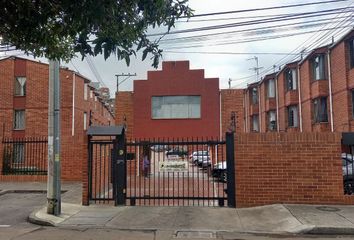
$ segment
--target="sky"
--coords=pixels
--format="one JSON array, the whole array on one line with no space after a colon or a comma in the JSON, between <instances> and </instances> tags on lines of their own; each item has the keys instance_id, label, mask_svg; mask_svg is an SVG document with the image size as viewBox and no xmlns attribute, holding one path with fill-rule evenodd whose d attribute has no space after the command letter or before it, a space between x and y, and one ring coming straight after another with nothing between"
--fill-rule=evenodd
<instances>
[{"instance_id":1,"label":"sky","mask_svg":"<svg viewBox=\"0 0 354 240\"><path fill-rule=\"evenodd\" d=\"M164 50L162 60L167 61L189 60L191 69L205 69L205 77L219 78L220 88L229 88L228 82L231 78L231 88L242 88L262 78L265 74L273 72L299 57L302 50L304 56L312 49L332 42L332 36L335 42L353 26L353 14L354 0L342 1L305 6L253 11L240 12L232 14L226 14L191 18L187 23L185 18L177 22L173 31L206 27L217 26L215 30L196 31L188 33L168 34L160 41L160 48ZM105 85L110 88L112 97L116 90L116 74L129 73L137 75L132 77L120 84L119 90L128 91L133 91L133 79L147 79L147 71L160 70L161 62L158 69L151 68L152 60L148 57L142 62L140 52L137 56L132 58L130 66L126 66L125 61L118 61L113 55L106 60L101 56L92 57L92 62ZM310 1L302 0L217 0L189 0L188 4L194 11L195 16L201 14L264 8L307 3L320 2L319 0ZM78 57L67 63L61 63L94 81L98 81L87 61ZM271 21L287 14L302 14L308 12L314 12L320 14L323 10L323 16L300 18L296 15L292 21L279 19L275 22ZM166 29L149 29L148 34L164 33ZM240 26L251 21L258 21L262 19L262 23ZM328 15L329 11L337 8L346 8ZM258 79L255 70L257 66L255 58L258 59L259 74ZM263 41L251 41L260 38L271 38ZM218 35L200 36L207 34L216 34ZM231 31L235 33L219 34ZM305 35L297 33L311 32ZM151 36L152 40L160 36ZM215 52L222 53L224 54L211 54ZM231 28L231 24L238 25ZM280 38L273 37L287 35ZM125 80L121 76L120 81Z\"/></svg>"}]
</instances>

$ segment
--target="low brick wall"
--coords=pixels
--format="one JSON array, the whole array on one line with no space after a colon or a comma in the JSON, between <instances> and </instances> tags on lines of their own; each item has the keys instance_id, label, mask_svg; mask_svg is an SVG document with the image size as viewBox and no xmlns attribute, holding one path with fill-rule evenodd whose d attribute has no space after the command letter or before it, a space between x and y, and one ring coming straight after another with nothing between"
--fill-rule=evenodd
<instances>
[{"instance_id":1,"label":"low brick wall","mask_svg":"<svg viewBox=\"0 0 354 240\"><path fill-rule=\"evenodd\" d=\"M247 134L236 134L235 140L236 184L236 197L237 207L247 207L278 203L332 204L354 204L354 196L344 196L342 171L340 153L341 155L341 133L335 133L249 133Z\"/></svg>"}]
</instances>

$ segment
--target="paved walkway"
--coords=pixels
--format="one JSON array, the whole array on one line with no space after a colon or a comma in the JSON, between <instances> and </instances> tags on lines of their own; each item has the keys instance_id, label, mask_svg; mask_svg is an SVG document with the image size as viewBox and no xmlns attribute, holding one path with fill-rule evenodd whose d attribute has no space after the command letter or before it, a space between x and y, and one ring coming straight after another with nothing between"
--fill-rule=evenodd
<instances>
[{"instance_id":1,"label":"paved walkway","mask_svg":"<svg viewBox=\"0 0 354 240\"><path fill-rule=\"evenodd\" d=\"M96 205L82 206L79 202L81 195L81 184L75 183L63 183L63 189L67 191L63 194L62 214L58 217L46 214L46 207L35 211L30 216L31 222L55 226L62 228L104 228L120 230L153 230L157 232L171 232L183 234L206 234L226 233L230 236L237 233L263 233L288 234L307 233L330 234L354 234L354 206L293 205L278 204L251 208L234 209L223 207L150 207L134 206L120 207ZM0 183L0 194L6 194L6 191L45 191L45 183Z\"/></svg>"}]
</instances>

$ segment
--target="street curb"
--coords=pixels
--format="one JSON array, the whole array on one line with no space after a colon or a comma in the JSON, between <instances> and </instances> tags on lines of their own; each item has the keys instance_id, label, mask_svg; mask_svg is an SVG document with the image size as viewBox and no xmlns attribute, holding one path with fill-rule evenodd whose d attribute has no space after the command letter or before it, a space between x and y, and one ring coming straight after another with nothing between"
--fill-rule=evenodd
<instances>
[{"instance_id":1,"label":"street curb","mask_svg":"<svg viewBox=\"0 0 354 240\"><path fill-rule=\"evenodd\" d=\"M354 235L354 228L346 227L314 227L313 229L306 233L306 234L329 235Z\"/></svg>"},{"instance_id":2,"label":"street curb","mask_svg":"<svg viewBox=\"0 0 354 240\"><path fill-rule=\"evenodd\" d=\"M39 209L38 209L34 211L28 216L28 222L30 222L30 223L42 226L50 226L54 227L56 226L55 223L49 220L45 220L38 217L36 215L37 212L41 210Z\"/></svg>"}]
</instances>

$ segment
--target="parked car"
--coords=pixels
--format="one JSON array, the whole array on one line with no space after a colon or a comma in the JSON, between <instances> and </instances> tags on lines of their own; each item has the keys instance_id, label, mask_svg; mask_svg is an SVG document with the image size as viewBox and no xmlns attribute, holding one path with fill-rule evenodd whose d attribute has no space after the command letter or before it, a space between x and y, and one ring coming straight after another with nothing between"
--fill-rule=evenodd
<instances>
[{"instance_id":1,"label":"parked car","mask_svg":"<svg viewBox=\"0 0 354 240\"><path fill-rule=\"evenodd\" d=\"M227 180L226 161L222 161L215 164L214 165L212 171L212 176L216 178L221 181L226 182Z\"/></svg>"},{"instance_id":2,"label":"parked car","mask_svg":"<svg viewBox=\"0 0 354 240\"><path fill-rule=\"evenodd\" d=\"M184 158L184 157L188 156L188 152L187 150L183 148L177 148L179 147L175 148L174 148L166 152L166 155L167 157L172 156L176 156Z\"/></svg>"},{"instance_id":3,"label":"parked car","mask_svg":"<svg viewBox=\"0 0 354 240\"><path fill-rule=\"evenodd\" d=\"M163 145L153 145L152 147L151 145L151 150L156 152L160 152L166 150L167 150L167 146Z\"/></svg>"},{"instance_id":4,"label":"parked car","mask_svg":"<svg viewBox=\"0 0 354 240\"><path fill-rule=\"evenodd\" d=\"M199 160L201 162L203 158L207 158L209 157L210 159L209 152L207 151L197 151L193 152L190 156L190 157L193 163L198 164Z\"/></svg>"},{"instance_id":5,"label":"parked car","mask_svg":"<svg viewBox=\"0 0 354 240\"><path fill-rule=\"evenodd\" d=\"M204 156L199 156L197 160L197 165L200 167L207 167L209 165L210 167L211 163L211 159L209 155L202 155Z\"/></svg>"},{"instance_id":6,"label":"parked car","mask_svg":"<svg viewBox=\"0 0 354 240\"><path fill-rule=\"evenodd\" d=\"M347 194L353 194L354 192L354 186L353 163L353 155L351 154L343 153L341 154L342 162L343 181L344 187L344 193Z\"/></svg>"}]
</instances>

